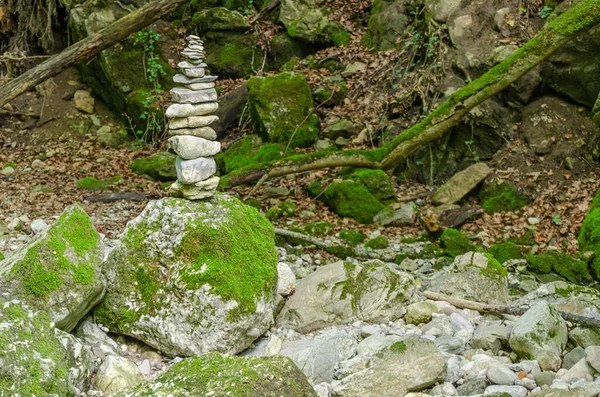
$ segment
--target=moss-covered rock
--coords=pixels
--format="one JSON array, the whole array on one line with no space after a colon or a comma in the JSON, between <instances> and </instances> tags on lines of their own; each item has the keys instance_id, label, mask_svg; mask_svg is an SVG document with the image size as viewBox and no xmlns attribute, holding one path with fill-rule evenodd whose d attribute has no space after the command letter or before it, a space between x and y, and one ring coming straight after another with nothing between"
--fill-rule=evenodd
<instances>
[{"instance_id":1,"label":"moss-covered rock","mask_svg":"<svg viewBox=\"0 0 600 397\"><path fill-rule=\"evenodd\" d=\"M281 68L286 64L294 59L303 59L315 50L309 44L303 43L291 37L286 33L273 37L270 42L271 49L270 54L270 61L273 67L277 69Z\"/></svg>"},{"instance_id":2,"label":"moss-covered rock","mask_svg":"<svg viewBox=\"0 0 600 397\"><path fill-rule=\"evenodd\" d=\"M309 222L304 225L304 229L306 233L312 236L324 236L333 234L334 227L331 222Z\"/></svg>"},{"instance_id":3,"label":"moss-covered rock","mask_svg":"<svg viewBox=\"0 0 600 397\"><path fill-rule=\"evenodd\" d=\"M594 252L594 257L590 264L590 269L595 279L600 281L600 191L598 191L591 205L588 214L584 220L578 238L579 248L581 252L591 251Z\"/></svg>"},{"instance_id":4,"label":"moss-covered rock","mask_svg":"<svg viewBox=\"0 0 600 397\"><path fill-rule=\"evenodd\" d=\"M375 249L384 249L388 247L389 245L389 240L384 236L378 236L366 242L365 245L366 248Z\"/></svg>"},{"instance_id":5,"label":"moss-covered rock","mask_svg":"<svg viewBox=\"0 0 600 397\"><path fill-rule=\"evenodd\" d=\"M368 224L373 223L373 217L383 209L384 205L375 198L364 185L350 181L345 181L331 184L323 194L324 200L328 207L339 215L345 217L351 217L361 223Z\"/></svg>"},{"instance_id":6,"label":"moss-covered rock","mask_svg":"<svg viewBox=\"0 0 600 397\"><path fill-rule=\"evenodd\" d=\"M371 15L369 19L367 32L363 39L363 45L379 50L389 50L397 47L397 40L403 33L409 23L405 8L405 2L401 1L385 0L374 0L371 10Z\"/></svg>"},{"instance_id":7,"label":"moss-covered rock","mask_svg":"<svg viewBox=\"0 0 600 397\"><path fill-rule=\"evenodd\" d=\"M313 0L282 0L279 20L285 27L289 36L295 38L311 43L323 46L333 44L338 45L344 45L348 43L350 36L348 32L342 26L335 22L329 20L326 10L319 7L317 1Z\"/></svg>"},{"instance_id":8,"label":"moss-covered rock","mask_svg":"<svg viewBox=\"0 0 600 397\"><path fill-rule=\"evenodd\" d=\"M282 73L274 76L264 77L253 77L246 83L249 91L248 107L254 128L264 141L280 143L287 145L291 141L290 148L301 147L308 147L316 142L318 134L318 118L316 114L312 113L314 105L310 88L303 74L295 73Z\"/></svg>"},{"instance_id":9,"label":"moss-covered rock","mask_svg":"<svg viewBox=\"0 0 600 397\"><path fill-rule=\"evenodd\" d=\"M69 373L72 363L67 352L55 335L55 330L47 314L34 309L16 301L0 301L0 320L3 324L0 328L0 359L2 363L2 374L0 378L0 395L7 396L74 396L75 392L69 385Z\"/></svg>"},{"instance_id":10,"label":"moss-covered rock","mask_svg":"<svg viewBox=\"0 0 600 397\"><path fill-rule=\"evenodd\" d=\"M72 330L81 318L102 299L106 283L101 271L101 265L104 255L104 250L101 239L81 205L77 204L68 207L54 224L21 250L16 252L0 264L0 290L19 298L38 310L45 310L58 328L68 331Z\"/></svg>"},{"instance_id":11,"label":"moss-covered rock","mask_svg":"<svg viewBox=\"0 0 600 397\"><path fill-rule=\"evenodd\" d=\"M172 181L177 179L177 175L175 165L176 155L166 152L158 152L149 157L135 159L130 166L130 169L138 175L146 176L154 180L165 181Z\"/></svg>"},{"instance_id":12,"label":"moss-covered rock","mask_svg":"<svg viewBox=\"0 0 600 397\"><path fill-rule=\"evenodd\" d=\"M297 205L294 203L290 201L285 201L280 204L281 211L282 209L282 214L287 217L290 217L295 215L297 209Z\"/></svg>"},{"instance_id":13,"label":"moss-covered rock","mask_svg":"<svg viewBox=\"0 0 600 397\"><path fill-rule=\"evenodd\" d=\"M382 170L362 169L357 169L348 176L348 178L363 184L378 200L387 200L395 198L395 191L392 185L390 177Z\"/></svg>"},{"instance_id":14,"label":"moss-covered rock","mask_svg":"<svg viewBox=\"0 0 600 397\"><path fill-rule=\"evenodd\" d=\"M132 336L170 356L190 356L212 351L238 353L247 347L272 324L277 275L277 259L272 225L255 209L244 205L236 199L225 195L217 195L206 201L192 201L170 198L151 202L137 218L129 222L122 238L107 259L105 271L109 287L104 300L95 310L96 318L114 332Z\"/></svg>"},{"instance_id":15,"label":"moss-covered rock","mask_svg":"<svg viewBox=\"0 0 600 397\"><path fill-rule=\"evenodd\" d=\"M318 180L309 184L306 188L309 194L312 198L315 198L320 196L324 193L325 189L325 188L320 180Z\"/></svg>"},{"instance_id":16,"label":"moss-covered rock","mask_svg":"<svg viewBox=\"0 0 600 397\"><path fill-rule=\"evenodd\" d=\"M168 396L177 397L205 395L207 391L214 392L213 396L300 397L316 397L316 393L302 372L289 358L277 355L266 357L246 357L226 356L215 352L198 357L186 359L170 367L168 371L155 379L152 383L143 385L119 395L123 397L164 397Z\"/></svg>"},{"instance_id":17,"label":"moss-covered rock","mask_svg":"<svg viewBox=\"0 0 600 397\"><path fill-rule=\"evenodd\" d=\"M462 233L456 229L448 228L442 234L440 238L440 243L441 247L445 249L448 255L452 257L465 254L465 253L477 250L474 244Z\"/></svg>"},{"instance_id":18,"label":"moss-covered rock","mask_svg":"<svg viewBox=\"0 0 600 397\"><path fill-rule=\"evenodd\" d=\"M192 25L198 32L202 32L220 30L236 30L245 31L249 29L250 25L243 15L236 11L231 11L224 7L214 7L195 13L192 20Z\"/></svg>"},{"instance_id":19,"label":"moss-covered rock","mask_svg":"<svg viewBox=\"0 0 600 397\"><path fill-rule=\"evenodd\" d=\"M265 217L270 220L275 220L281 217L282 215L282 211L280 207L276 206L275 207L271 207L265 214Z\"/></svg>"},{"instance_id":20,"label":"moss-covered rock","mask_svg":"<svg viewBox=\"0 0 600 397\"><path fill-rule=\"evenodd\" d=\"M237 141L226 150L215 157L218 166L221 171L225 173L229 173L235 170L280 159L285 148L282 144L263 143L262 139L256 135L248 135Z\"/></svg>"},{"instance_id":21,"label":"moss-covered rock","mask_svg":"<svg viewBox=\"0 0 600 397\"><path fill-rule=\"evenodd\" d=\"M340 238L352 245L357 245L363 243L365 239L365 237L360 231L350 230L341 230L339 234Z\"/></svg>"},{"instance_id":22,"label":"moss-covered rock","mask_svg":"<svg viewBox=\"0 0 600 397\"><path fill-rule=\"evenodd\" d=\"M488 252L496 259L501 263L505 262L512 259L521 259L522 255L519 247L515 244L511 242L504 242L502 243L496 244L491 247Z\"/></svg>"},{"instance_id":23,"label":"moss-covered rock","mask_svg":"<svg viewBox=\"0 0 600 397\"><path fill-rule=\"evenodd\" d=\"M508 182L499 183L492 181L484 186L479 193L482 207L489 213L493 213L511 211L515 211L530 203L529 202L529 198L515 187Z\"/></svg>"},{"instance_id":24,"label":"moss-covered rock","mask_svg":"<svg viewBox=\"0 0 600 397\"><path fill-rule=\"evenodd\" d=\"M556 250L552 250L543 254L533 255L527 255L528 267L532 271L543 274L549 273L549 267L557 274L574 283L579 283L590 282L592 279L588 271L587 264L583 261L574 259L569 255Z\"/></svg>"},{"instance_id":25,"label":"moss-covered rock","mask_svg":"<svg viewBox=\"0 0 600 397\"><path fill-rule=\"evenodd\" d=\"M85 177L79 181L78 180L77 186L82 189L87 190L105 190L117 182L121 181L122 177L120 176L115 176L105 180L101 180L91 177Z\"/></svg>"}]
</instances>

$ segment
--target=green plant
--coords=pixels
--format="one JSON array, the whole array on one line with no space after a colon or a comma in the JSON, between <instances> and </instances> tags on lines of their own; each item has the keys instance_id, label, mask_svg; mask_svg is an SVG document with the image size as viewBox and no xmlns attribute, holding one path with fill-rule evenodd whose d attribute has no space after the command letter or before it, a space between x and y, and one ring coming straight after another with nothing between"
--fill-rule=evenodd
<instances>
[{"instance_id":1,"label":"green plant","mask_svg":"<svg viewBox=\"0 0 600 397\"><path fill-rule=\"evenodd\" d=\"M549 17L553 10L552 8L548 6L544 6L540 11L538 15L543 19L545 19Z\"/></svg>"},{"instance_id":2,"label":"green plant","mask_svg":"<svg viewBox=\"0 0 600 397\"><path fill-rule=\"evenodd\" d=\"M253 0L247 0L245 3L244 7L239 7L238 10L239 11L245 15L249 15L252 14L253 2Z\"/></svg>"},{"instance_id":3,"label":"green plant","mask_svg":"<svg viewBox=\"0 0 600 397\"><path fill-rule=\"evenodd\" d=\"M473 156L474 160L477 162L481 161L480 160L479 156L477 156L477 154L476 150L474 150L473 151L472 146L474 142L471 140L464 142Z\"/></svg>"}]
</instances>

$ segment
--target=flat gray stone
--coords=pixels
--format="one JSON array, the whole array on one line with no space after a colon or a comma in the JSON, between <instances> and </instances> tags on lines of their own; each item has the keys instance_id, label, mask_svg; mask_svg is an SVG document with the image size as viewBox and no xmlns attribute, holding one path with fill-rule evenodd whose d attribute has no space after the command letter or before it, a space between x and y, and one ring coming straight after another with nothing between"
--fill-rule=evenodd
<instances>
[{"instance_id":1,"label":"flat gray stone","mask_svg":"<svg viewBox=\"0 0 600 397\"><path fill-rule=\"evenodd\" d=\"M193 128L204 127L209 125L219 120L219 117L215 115L210 115L206 116L195 116L183 118L173 118L169 120L169 129L178 130L176 129Z\"/></svg>"},{"instance_id":2,"label":"flat gray stone","mask_svg":"<svg viewBox=\"0 0 600 397\"><path fill-rule=\"evenodd\" d=\"M214 82L208 82L206 83L197 83L187 84L185 87L192 90L204 90L216 87Z\"/></svg>"},{"instance_id":3,"label":"flat gray stone","mask_svg":"<svg viewBox=\"0 0 600 397\"><path fill-rule=\"evenodd\" d=\"M190 160L184 160L178 157L175 164L176 168L178 181L185 184L193 184L207 179L216 173L216 163L214 159L209 157L203 157Z\"/></svg>"},{"instance_id":4,"label":"flat gray stone","mask_svg":"<svg viewBox=\"0 0 600 397\"><path fill-rule=\"evenodd\" d=\"M185 88L179 87L171 89L170 93L173 102L180 103L188 103L195 104L209 102L217 102L217 93L214 88L205 90L192 90Z\"/></svg>"},{"instance_id":5,"label":"flat gray stone","mask_svg":"<svg viewBox=\"0 0 600 397\"><path fill-rule=\"evenodd\" d=\"M212 113L218 109L218 104L215 102L207 102L209 103L193 104L173 104L168 107L165 113L167 118L183 118L193 116L201 116L206 115Z\"/></svg>"},{"instance_id":6,"label":"flat gray stone","mask_svg":"<svg viewBox=\"0 0 600 397\"><path fill-rule=\"evenodd\" d=\"M433 204L437 205L448 204L453 204L459 201L485 179L491 172L490 168L484 163L477 163L456 174L439 188L433 196L432 199Z\"/></svg>"},{"instance_id":7,"label":"flat gray stone","mask_svg":"<svg viewBox=\"0 0 600 397\"><path fill-rule=\"evenodd\" d=\"M207 64L202 62L196 63L197 62L183 61L177 64L178 67L182 69L195 68L206 68L207 66Z\"/></svg>"},{"instance_id":8,"label":"flat gray stone","mask_svg":"<svg viewBox=\"0 0 600 397\"><path fill-rule=\"evenodd\" d=\"M177 74L173 77L173 81L176 83L190 84L199 83L206 83L213 82L218 79L218 76L214 76L206 75L204 77L198 78L193 78L191 79L182 74Z\"/></svg>"},{"instance_id":9,"label":"flat gray stone","mask_svg":"<svg viewBox=\"0 0 600 397\"><path fill-rule=\"evenodd\" d=\"M186 135L176 135L168 139L169 144L176 154L185 160L189 160L204 157L208 157L213 156L220 152L221 146L221 142L213 141L198 137Z\"/></svg>"},{"instance_id":10,"label":"flat gray stone","mask_svg":"<svg viewBox=\"0 0 600 397\"><path fill-rule=\"evenodd\" d=\"M198 137L203 138L209 140L216 140L218 134L212 128L208 127L202 127L198 128L190 128L192 129L186 128L182 129L170 130L168 131L170 135L186 135Z\"/></svg>"},{"instance_id":11,"label":"flat gray stone","mask_svg":"<svg viewBox=\"0 0 600 397\"><path fill-rule=\"evenodd\" d=\"M501 365L491 365L488 369L486 374L491 383L497 385L506 385L510 386L514 385L518 378L514 372L507 368Z\"/></svg>"},{"instance_id":12,"label":"flat gray stone","mask_svg":"<svg viewBox=\"0 0 600 397\"><path fill-rule=\"evenodd\" d=\"M492 385L485 389L484 395L500 393L506 393L513 397L527 397L528 391L525 387L516 385L514 386Z\"/></svg>"},{"instance_id":13,"label":"flat gray stone","mask_svg":"<svg viewBox=\"0 0 600 397\"><path fill-rule=\"evenodd\" d=\"M564 356L563 362L562 364L562 368L569 369L582 359L586 357L586 351L583 347L577 346Z\"/></svg>"},{"instance_id":14,"label":"flat gray stone","mask_svg":"<svg viewBox=\"0 0 600 397\"><path fill-rule=\"evenodd\" d=\"M183 73L186 77L193 78L197 78L204 77L205 73L206 73L204 68L202 67L198 67L194 68L187 68L183 69Z\"/></svg>"},{"instance_id":15,"label":"flat gray stone","mask_svg":"<svg viewBox=\"0 0 600 397\"><path fill-rule=\"evenodd\" d=\"M596 371L600 372L600 346L589 346L584 350L584 354L587 359L587 361Z\"/></svg>"},{"instance_id":16,"label":"flat gray stone","mask_svg":"<svg viewBox=\"0 0 600 397\"><path fill-rule=\"evenodd\" d=\"M169 195L173 197L182 197L189 200L199 200L206 199L213 196L219 184L220 178L216 176L194 184L182 184L181 182L177 181L169 188Z\"/></svg>"}]
</instances>

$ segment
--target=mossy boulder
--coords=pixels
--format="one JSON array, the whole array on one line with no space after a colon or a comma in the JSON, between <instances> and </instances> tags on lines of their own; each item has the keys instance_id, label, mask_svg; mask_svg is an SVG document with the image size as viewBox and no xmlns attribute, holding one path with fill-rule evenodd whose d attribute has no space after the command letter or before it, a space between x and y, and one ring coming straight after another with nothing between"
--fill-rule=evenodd
<instances>
[{"instance_id":1,"label":"mossy boulder","mask_svg":"<svg viewBox=\"0 0 600 397\"><path fill-rule=\"evenodd\" d=\"M569 255L556 250L552 250L543 254L533 255L527 255L526 259L528 263L528 268L532 271L543 274L549 273L550 269L567 280L574 283L583 283L593 281L588 271L587 264L583 261L574 259Z\"/></svg>"},{"instance_id":2,"label":"mossy boulder","mask_svg":"<svg viewBox=\"0 0 600 397\"><path fill-rule=\"evenodd\" d=\"M326 10L319 7L317 0L282 0L279 21L284 25L289 36L306 42L323 46L334 44L339 46L347 44L350 37L349 33L339 24L329 20Z\"/></svg>"},{"instance_id":3,"label":"mossy boulder","mask_svg":"<svg viewBox=\"0 0 600 397\"><path fill-rule=\"evenodd\" d=\"M227 173L243 168L265 163L282 158L282 153L285 148L282 144L264 143L258 135L248 135L237 141L225 151L220 153L215 157L218 167L222 172Z\"/></svg>"},{"instance_id":4,"label":"mossy boulder","mask_svg":"<svg viewBox=\"0 0 600 397\"><path fill-rule=\"evenodd\" d=\"M345 217L351 217L361 223L368 224L373 223L373 217L379 213L385 206L362 184L351 181L344 181L331 184L323 194L324 200L328 207L339 215Z\"/></svg>"},{"instance_id":5,"label":"mossy boulder","mask_svg":"<svg viewBox=\"0 0 600 397\"><path fill-rule=\"evenodd\" d=\"M456 229L448 228L442 234L440 238L440 243L441 247L445 249L448 255L452 257L465 254L465 253L477 250L474 244L462 233Z\"/></svg>"},{"instance_id":6,"label":"mossy boulder","mask_svg":"<svg viewBox=\"0 0 600 397\"><path fill-rule=\"evenodd\" d=\"M351 245L357 245L363 243L365 239L365 237L360 231L350 230L341 230L339 234L339 237L344 240Z\"/></svg>"},{"instance_id":7,"label":"mossy boulder","mask_svg":"<svg viewBox=\"0 0 600 397\"><path fill-rule=\"evenodd\" d=\"M281 68L287 63L294 59L303 59L315 50L309 45L291 37L286 33L280 35L273 37L270 42L271 51L270 52L270 62L273 67L277 69Z\"/></svg>"},{"instance_id":8,"label":"mossy boulder","mask_svg":"<svg viewBox=\"0 0 600 397\"><path fill-rule=\"evenodd\" d=\"M409 24L409 20L406 14L405 1L374 0L371 10L371 15L369 19L367 32L363 38L363 45L382 51L396 48L398 38L402 35Z\"/></svg>"},{"instance_id":9,"label":"mossy boulder","mask_svg":"<svg viewBox=\"0 0 600 397\"><path fill-rule=\"evenodd\" d=\"M317 115L313 113L314 104L310 88L304 75L297 73L282 73L274 76L264 77L253 77L246 83L249 91L248 102L248 107L254 128L264 141L269 142L281 143L286 145L291 141L290 148L301 147L308 147L316 142L318 134L318 125L319 121Z\"/></svg>"},{"instance_id":10,"label":"mossy boulder","mask_svg":"<svg viewBox=\"0 0 600 397\"><path fill-rule=\"evenodd\" d=\"M2 375L0 379L0 395L7 396L72 396L79 395L69 383L69 372L73 363L70 358L68 353L55 334L55 329L48 315L44 313L17 301L0 301L0 317L2 324L0 328L0 360L2 364Z\"/></svg>"},{"instance_id":11,"label":"mossy boulder","mask_svg":"<svg viewBox=\"0 0 600 397\"><path fill-rule=\"evenodd\" d=\"M390 177L382 170L362 169L357 169L350 174L347 178L363 184L376 199L381 200L387 200L395 198L395 191L392 185Z\"/></svg>"},{"instance_id":12,"label":"mossy boulder","mask_svg":"<svg viewBox=\"0 0 600 397\"><path fill-rule=\"evenodd\" d=\"M165 40L158 41L154 52L157 56L156 62L165 74L159 72L156 82L150 82L147 78L144 49L144 45L138 41L132 36L105 50L88 62L82 62L77 65L85 84L92 89L94 95L98 97L112 110L118 114L129 117L137 130L145 131L150 119L154 120L159 124L150 126L153 132L161 130L162 117L154 117L149 115L162 113L155 104L159 101L155 98L152 92L157 82L165 91L173 87L172 78L176 72L169 64L160 47ZM77 42L101 30L128 13L125 9L119 6L117 1L108 4L101 2L89 3L70 10L69 33L72 41Z\"/></svg>"},{"instance_id":13,"label":"mossy boulder","mask_svg":"<svg viewBox=\"0 0 600 397\"><path fill-rule=\"evenodd\" d=\"M599 191L592 202L588 213L581 227L578 237L579 248L581 252L591 251L594 252L594 257L590 264L590 269L595 279L600 281L600 191Z\"/></svg>"},{"instance_id":14,"label":"mossy boulder","mask_svg":"<svg viewBox=\"0 0 600 397\"><path fill-rule=\"evenodd\" d=\"M505 262L512 259L522 259L521 249L515 244L511 242L502 242L504 243L494 244L488 251L491 255L501 263Z\"/></svg>"},{"instance_id":15,"label":"mossy boulder","mask_svg":"<svg viewBox=\"0 0 600 397\"><path fill-rule=\"evenodd\" d=\"M375 249L383 249L388 248L389 244L389 240L384 236L378 236L366 242L365 245L366 248Z\"/></svg>"},{"instance_id":16,"label":"mossy boulder","mask_svg":"<svg viewBox=\"0 0 600 397\"><path fill-rule=\"evenodd\" d=\"M380 261L374 260L359 263L339 262L319 267L316 271L298 281L295 292L288 300L277 318L277 325L304 333L334 325L351 323L358 320L368 322L385 323L402 317L406 311L405 307L416 299L414 279L407 273L398 271L394 265L386 264Z\"/></svg>"},{"instance_id":17,"label":"mossy boulder","mask_svg":"<svg viewBox=\"0 0 600 397\"><path fill-rule=\"evenodd\" d=\"M85 177L79 181L78 180L77 186L82 189L87 190L105 190L116 183L122 180L122 176L115 176L105 180L101 180L91 177Z\"/></svg>"},{"instance_id":18,"label":"mossy boulder","mask_svg":"<svg viewBox=\"0 0 600 397\"><path fill-rule=\"evenodd\" d=\"M518 190L515 186L508 182L497 183L496 181L493 181L485 185L484 185L479 194L482 206L486 212L491 213L514 211L518 210L531 202L525 194Z\"/></svg>"},{"instance_id":19,"label":"mossy boulder","mask_svg":"<svg viewBox=\"0 0 600 397\"><path fill-rule=\"evenodd\" d=\"M198 32L202 32L220 30L236 30L245 31L249 29L250 25L243 15L236 11L231 11L224 7L214 7L195 13L192 20L192 27L198 30Z\"/></svg>"},{"instance_id":20,"label":"mossy boulder","mask_svg":"<svg viewBox=\"0 0 600 397\"><path fill-rule=\"evenodd\" d=\"M135 173L139 175L146 176L154 180L163 181L172 181L177 179L177 175L175 165L176 155L166 152L159 152L147 157L135 159L130 166L130 169Z\"/></svg>"},{"instance_id":21,"label":"mossy boulder","mask_svg":"<svg viewBox=\"0 0 600 397\"><path fill-rule=\"evenodd\" d=\"M113 332L134 337L170 356L191 356L213 351L237 353L245 349L269 328L272 322L277 278L277 255L275 249L273 227L258 211L227 195L216 195L205 201L190 201L182 199L167 198L151 202L138 217L130 221L116 248L110 254L104 267L109 287L104 300L95 310L96 319L106 325Z\"/></svg>"},{"instance_id":22,"label":"mossy boulder","mask_svg":"<svg viewBox=\"0 0 600 397\"><path fill-rule=\"evenodd\" d=\"M80 204L69 206L54 224L39 234L37 238L2 262L0 264L0 290L10 293L12 297L17 297L36 309L46 311L57 327L66 331L71 331L83 316L102 299L106 286L106 282L101 270L104 253L104 249L100 236L92 224L91 220Z\"/></svg>"},{"instance_id":23,"label":"mossy boulder","mask_svg":"<svg viewBox=\"0 0 600 397\"><path fill-rule=\"evenodd\" d=\"M244 357L228 356L217 353L210 353L199 357L189 358L175 364L166 372L150 383L142 385L118 395L122 397L164 397L168 396L177 397L205 395L207 391L214 392L213 396L300 397L317 397L316 393L302 372L289 358L277 355L265 357Z\"/></svg>"},{"instance_id":24,"label":"mossy boulder","mask_svg":"<svg viewBox=\"0 0 600 397\"><path fill-rule=\"evenodd\" d=\"M309 222L304 225L304 229L307 234L313 236L325 236L333 234L334 227L331 222Z\"/></svg>"}]
</instances>

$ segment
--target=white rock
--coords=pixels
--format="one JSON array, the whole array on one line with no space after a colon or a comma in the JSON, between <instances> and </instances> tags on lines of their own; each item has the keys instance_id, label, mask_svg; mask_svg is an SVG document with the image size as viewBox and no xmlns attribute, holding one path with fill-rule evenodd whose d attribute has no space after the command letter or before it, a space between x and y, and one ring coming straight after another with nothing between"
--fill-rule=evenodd
<instances>
[{"instance_id":1,"label":"white rock","mask_svg":"<svg viewBox=\"0 0 600 397\"><path fill-rule=\"evenodd\" d=\"M46 222L42 219L37 218L33 221L30 226L31 230L36 234L38 234L43 231L49 227Z\"/></svg>"},{"instance_id":2,"label":"white rock","mask_svg":"<svg viewBox=\"0 0 600 397\"><path fill-rule=\"evenodd\" d=\"M188 77L191 78L197 78L204 77L205 73L205 69L202 67L197 67L195 68L187 68L183 69L183 74Z\"/></svg>"},{"instance_id":3,"label":"white rock","mask_svg":"<svg viewBox=\"0 0 600 397\"><path fill-rule=\"evenodd\" d=\"M149 375L151 371L150 361L146 359L145 358L138 366L138 367L143 375Z\"/></svg>"},{"instance_id":4,"label":"white rock","mask_svg":"<svg viewBox=\"0 0 600 397\"><path fill-rule=\"evenodd\" d=\"M167 139L171 147L176 153L180 157L185 160L189 160L204 157L208 157L216 155L221 150L221 143L216 141L212 141L199 137L187 135L177 135Z\"/></svg>"},{"instance_id":5,"label":"white rock","mask_svg":"<svg viewBox=\"0 0 600 397\"><path fill-rule=\"evenodd\" d=\"M277 291L280 295L284 296L288 296L292 292L295 287L296 281L296 277L288 264L284 262L278 262L278 280Z\"/></svg>"},{"instance_id":6,"label":"white rock","mask_svg":"<svg viewBox=\"0 0 600 397\"><path fill-rule=\"evenodd\" d=\"M174 130L178 129L191 128L204 127L209 125L219 120L219 117L215 115L210 115L206 116L195 116L183 118L172 118L169 122L169 128Z\"/></svg>"},{"instance_id":7,"label":"white rock","mask_svg":"<svg viewBox=\"0 0 600 397\"><path fill-rule=\"evenodd\" d=\"M207 67L207 64L205 63L199 63L186 61L182 61L177 64L178 67L183 69L194 68L202 67L203 68Z\"/></svg>"},{"instance_id":8,"label":"white rock","mask_svg":"<svg viewBox=\"0 0 600 397\"><path fill-rule=\"evenodd\" d=\"M170 92L172 101L178 103L193 103L191 104L210 102L215 102L217 99L217 93L214 88L206 90L200 90L198 91L180 87L177 87L170 90Z\"/></svg>"},{"instance_id":9,"label":"white rock","mask_svg":"<svg viewBox=\"0 0 600 397\"><path fill-rule=\"evenodd\" d=\"M173 81L176 83L190 84L201 83L208 83L213 82L219 77L217 76L213 76L205 75L204 77L191 79L181 74L177 74L173 77Z\"/></svg>"},{"instance_id":10,"label":"white rock","mask_svg":"<svg viewBox=\"0 0 600 397\"><path fill-rule=\"evenodd\" d=\"M192 90L203 90L213 88L215 87L215 83L213 82L209 82L205 83L194 83L186 85L185 87Z\"/></svg>"},{"instance_id":11,"label":"white rock","mask_svg":"<svg viewBox=\"0 0 600 397\"><path fill-rule=\"evenodd\" d=\"M165 114L167 118L183 118L193 116L201 116L206 115L212 113L218 109L218 104L215 102L211 102L207 103L203 103L194 105L192 104L173 104L167 108Z\"/></svg>"},{"instance_id":12,"label":"white rock","mask_svg":"<svg viewBox=\"0 0 600 397\"><path fill-rule=\"evenodd\" d=\"M487 377L492 384L501 385L514 385L516 380L518 379L517 375L512 371L504 366L498 365L493 365L488 368L487 373Z\"/></svg>"},{"instance_id":13,"label":"white rock","mask_svg":"<svg viewBox=\"0 0 600 397\"><path fill-rule=\"evenodd\" d=\"M187 135L191 136L200 137L209 140L216 140L218 134L212 128L208 127L202 127L189 129L188 128L173 130L168 131L170 135Z\"/></svg>"},{"instance_id":14,"label":"white rock","mask_svg":"<svg viewBox=\"0 0 600 397\"><path fill-rule=\"evenodd\" d=\"M178 181L171 185L169 191L169 195L176 197L182 197L189 200L199 200L208 198L213 196L218 186L220 178L216 176L194 184L183 184Z\"/></svg>"},{"instance_id":15,"label":"white rock","mask_svg":"<svg viewBox=\"0 0 600 397\"><path fill-rule=\"evenodd\" d=\"M193 184L207 179L216 173L216 163L214 159L209 157L202 157L186 161L178 157L176 160L176 169L178 181L185 184Z\"/></svg>"},{"instance_id":16,"label":"white rock","mask_svg":"<svg viewBox=\"0 0 600 397\"><path fill-rule=\"evenodd\" d=\"M585 353L587 361L596 371L600 372L600 346L587 346L589 347L585 348Z\"/></svg>"},{"instance_id":17,"label":"white rock","mask_svg":"<svg viewBox=\"0 0 600 397\"><path fill-rule=\"evenodd\" d=\"M528 393L528 390L522 386L503 386L494 385L488 386L485 390L484 395L490 394L501 393L506 393L514 397L526 397Z\"/></svg>"},{"instance_id":18,"label":"white rock","mask_svg":"<svg viewBox=\"0 0 600 397\"><path fill-rule=\"evenodd\" d=\"M108 356L100 366L96 375L95 390L100 391L109 396L113 395L123 390L136 385L144 381L144 376L138 367L132 362L120 356Z\"/></svg>"}]
</instances>

